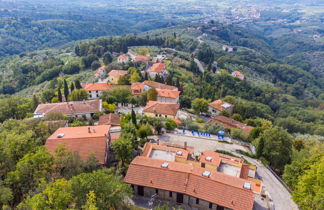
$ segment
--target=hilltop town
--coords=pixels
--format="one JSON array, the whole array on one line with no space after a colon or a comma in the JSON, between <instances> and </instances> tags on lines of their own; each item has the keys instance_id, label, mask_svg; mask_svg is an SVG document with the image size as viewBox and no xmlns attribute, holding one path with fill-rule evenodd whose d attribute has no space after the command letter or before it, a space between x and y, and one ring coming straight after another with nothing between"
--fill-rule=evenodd
<instances>
[{"instance_id":1,"label":"hilltop town","mask_svg":"<svg viewBox=\"0 0 324 210\"><path fill-rule=\"evenodd\" d=\"M324 209L323 187L324 169L324 120L323 35L322 4L320 0L246 1L231 0L209 1L166 0L102 1L71 1L32 0L28 1L4 1L0 2L0 182L0 209L139 210L147 209L156 210L271 210Z\"/></svg>"}]
</instances>

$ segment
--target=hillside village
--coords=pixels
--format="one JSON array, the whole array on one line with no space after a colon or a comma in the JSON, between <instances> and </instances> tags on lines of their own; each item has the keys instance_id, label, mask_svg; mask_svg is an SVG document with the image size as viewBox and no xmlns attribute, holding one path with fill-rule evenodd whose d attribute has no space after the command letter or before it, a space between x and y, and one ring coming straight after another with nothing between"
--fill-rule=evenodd
<instances>
[{"instance_id":1,"label":"hillside village","mask_svg":"<svg viewBox=\"0 0 324 210\"><path fill-rule=\"evenodd\" d=\"M71 47L55 51L49 50L27 54L6 63L7 70L3 75L1 90L8 95L0 100L0 172L1 176L0 189L5 195L0 201L0 205L28 209L89 209L94 206L100 209L168 209L288 209L298 209L299 205L310 206L304 199L310 197L309 191L315 191L319 188L306 188L300 180L308 179L308 174L303 171L316 170L321 163L323 134L322 88L321 78L302 69L265 56L266 51L257 51L238 45L242 30L210 21L154 31L148 34L101 38L76 43ZM228 33L235 42L226 42ZM312 161L313 167L302 165ZM313 185L319 185L315 177Z\"/></svg>"},{"instance_id":2,"label":"hillside village","mask_svg":"<svg viewBox=\"0 0 324 210\"><path fill-rule=\"evenodd\" d=\"M165 84L170 73L168 69L170 65L167 54L146 55L138 55L130 48L128 52L111 58L112 63L127 64L131 66L128 70L112 69L107 66L99 66L92 76L96 82L83 84L77 81L68 86L64 79L63 94L59 89L57 101L38 105L34 111L34 118L43 121L57 129L45 142L46 149L54 154L57 148L64 145L68 151L77 152L85 162L92 154L100 166L108 167L116 167L120 169L125 177L124 182L131 185L134 193L130 202L137 206L144 208L152 208L161 204L186 209L272 209L275 202L283 206L290 198L277 198L285 200L273 200L268 190L270 182L263 183L263 178L272 179L281 185L275 174L268 174L266 178L260 176L258 167L263 165L259 162L249 160L256 155L254 146L244 141L255 128L242 122L242 117L234 112L235 105L223 99L219 99L209 102L203 99L195 99L192 103L192 109L183 108L180 102L180 97L183 87L179 84L169 83ZM230 75L241 80L245 79L243 73L236 71ZM226 150L221 146L212 146L204 147L205 142L209 142L219 145L225 145ZM284 194L290 195L282 185L279 190ZM147 48L139 48L146 52ZM127 148L127 144L131 144L131 148ZM165 140L171 137L175 140Z\"/></svg>"}]
</instances>

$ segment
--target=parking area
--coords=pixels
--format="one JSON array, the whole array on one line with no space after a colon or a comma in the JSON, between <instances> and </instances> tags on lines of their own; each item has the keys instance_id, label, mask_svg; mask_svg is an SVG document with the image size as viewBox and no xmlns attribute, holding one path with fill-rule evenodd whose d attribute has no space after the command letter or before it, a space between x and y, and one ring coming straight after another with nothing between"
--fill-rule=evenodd
<instances>
[{"instance_id":1,"label":"parking area","mask_svg":"<svg viewBox=\"0 0 324 210\"><path fill-rule=\"evenodd\" d=\"M185 142L187 142L187 146L192 147L194 148L194 152L202 152L208 150L213 150L211 151L220 150L224 150L232 152L236 152L234 151L238 149L245 151L249 151L246 147L236 144L232 144L222 143L218 141L216 136L209 138L205 138L203 137L201 138L197 136L193 136L177 134L168 134L170 133L159 136L160 141L168 143L180 145L184 145Z\"/></svg>"}]
</instances>

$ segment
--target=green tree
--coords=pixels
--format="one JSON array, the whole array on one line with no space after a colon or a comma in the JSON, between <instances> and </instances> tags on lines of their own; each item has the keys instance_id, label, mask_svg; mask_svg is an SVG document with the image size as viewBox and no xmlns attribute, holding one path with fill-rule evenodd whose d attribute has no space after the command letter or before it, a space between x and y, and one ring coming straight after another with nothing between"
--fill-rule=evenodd
<instances>
[{"instance_id":1,"label":"green tree","mask_svg":"<svg viewBox=\"0 0 324 210\"><path fill-rule=\"evenodd\" d=\"M125 104L129 102L129 99L132 95L130 88L115 88L115 89L107 91L103 91L101 97L103 100L108 102L109 103L120 103Z\"/></svg>"},{"instance_id":2,"label":"green tree","mask_svg":"<svg viewBox=\"0 0 324 210\"><path fill-rule=\"evenodd\" d=\"M152 88L148 90L147 93L147 101L156 101L157 100L157 96L158 94L155 88Z\"/></svg>"},{"instance_id":3,"label":"green tree","mask_svg":"<svg viewBox=\"0 0 324 210\"><path fill-rule=\"evenodd\" d=\"M99 210L96 206L96 196L94 192L95 191L90 191L87 195L87 200L85 204L85 205L82 206L82 209L87 210Z\"/></svg>"},{"instance_id":4,"label":"green tree","mask_svg":"<svg viewBox=\"0 0 324 210\"><path fill-rule=\"evenodd\" d=\"M112 145L114 152L115 150L115 155L117 160L120 161L121 166L125 166L125 164L128 164L132 160L135 149L134 149L132 141L128 140L130 139L125 139L121 138L116 141L114 141Z\"/></svg>"},{"instance_id":5,"label":"green tree","mask_svg":"<svg viewBox=\"0 0 324 210\"><path fill-rule=\"evenodd\" d=\"M132 109L131 114L131 118L132 122L136 127L137 124L136 115L133 109Z\"/></svg>"},{"instance_id":6,"label":"green tree","mask_svg":"<svg viewBox=\"0 0 324 210\"><path fill-rule=\"evenodd\" d=\"M243 122L243 119L241 115L236 113L234 114L230 117L234 120L241 122Z\"/></svg>"},{"instance_id":7,"label":"green tree","mask_svg":"<svg viewBox=\"0 0 324 210\"><path fill-rule=\"evenodd\" d=\"M198 114L204 113L208 111L208 103L206 99L201 98L197 98L192 101L192 105L191 105L195 113Z\"/></svg>"},{"instance_id":8,"label":"green tree","mask_svg":"<svg viewBox=\"0 0 324 210\"><path fill-rule=\"evenodd\" d=\"M75 89L74 83L72 82L70 86L70 92L72 93Z\"/></svg>"},{"instance_id":9,"label":"green tree","mask_svg":"<svg viewBox=\"0 0 324 210\"><path fill-rule=\"evenodd\" d=\"M40 103L38 98L35 94L34 96L33 94L32 105L33 110L35 110Z\"/></svg>"},{"instance_id":10,"label":"green tree","mask_svg":"<svg viewBox=\"0 0 324 210\"><path fill-rule=\"evenodd\" d=\"M64 179L59 179L52 183L49 183L42 192L35 195L31 197L29 197L23 202L18 205L18 209L41 209L48 210L52 209L55 210L68 209L72 209L69 207L72 207L73 197L71 193L71 186L70 182Z\"/></svg>"},{"instance_id":11,"label":"green tree","mask_svg":"<svg viewBox=\"0 0 324 210\"><path fill-rule=\"evenodd\" d=\"M63 102L63 97L62 96L61 89L59 86L58 91L58 100L61 102Z\"/></svg>"},{"instance_id":12,"label":"green tree","mask_svg":"<svg viewBox=\"0 0 324 210\"><path fill-rule=\"evenodd\" d=\"M130 196L132 191L130 186L124 183L120 178L115 176L113 171L109 169L102 169L89 173L83 173L73 177L70 181L71 184L72 194L75 199L76 208L80 208L87 203L87 194L89 194L92 190L96 197L95 201L95 205L99 209L112 209L123 208L126 204L126 197Z\"/></svg>"},{"instance_id":13,"label":"green tree","mask_svg":"<svg viewBox=\"0 0 324 210\"><path fill-rule=\"evenodd\" d=\"M55 96L55 91L51 89L47 90L46 90L42 92L42 101L46 103L46 102L49 103L51 102L52 98L56 97Z\"/></svg>"},{"instance_id":14,"label":"green tree","mask_svg":"<svg viewBox=\"0 0 324 210\"><path fill-rule=\"evenodd\" d=\"M75 80L75 88L78 89L82 89L82 87L79 80Z\"/></svg>"},{"instance_id":15,"label":"green tree","mask_svg":"<svg viewBox=\"0 0 324 210\"><path fill-rule=\"evenodd\" d=\"M143 139L148 137L146 136L149 136L153 134L152 130L149 124L142 124L140 128L138 129L137 134L139 137L139 138Z\"/></svg>"},{"instance_id":16,"label":"green tree","mask_svg":"<svg viewBox=\"0 0 324 210\"><path fill-rule=\"evenodd\" d=\"M35 191L39 184L41 180L45 180L49 175L52 169L53 160L51 155L46 151L44 147L40 147L35 153L29 153L25 155L22 159L20 159L16 166L16 170L8 173L8 175L6 179L6 183L12 187L15 197L15 201L19 201L23 195L31 191Z\"/></svg>"},{"instance_id":17,"label":"green tree","mask_svg":"<svg viewBox=\"0 0 324 210\"><path fill-rule=\"evenodd\" d=\"M304 174L299 177L297 186L296 187L292 194L293 198L296 203L301 209L310 210L319 210L324 209L324 184L323 186L324 180L324 155L319 160L312 165L310 165L310 168L305 171Z\"/></svg>"},{"instance_id":18,"label":"green tree","mask_svg":"<svg viewBox=\"0 0 324 210\"><path fill-rule=\"evenodd\" d=\"M78 89L74 90L71 94L69 99L71 100L69 101L81 101L86 100L88 99L88 95L87 91L86 91L83 89Z\"/></svg>"},{"instance_id":19,"label":"green tree","mask_svg":"<svg viewBox=\"0 0 324 210\"><path fill-rule=\"evenodd\" d=\"M103 61L105 65L107 65L112 62L113 58L110 52L106 52L103 56Z\"/></svg>"},{"instance_id":20,"label":"green tree","mask_svg":"<svg viewBox=\"0 0 324 210\"><path fill-rule=\"evenodd\" d=\"M6 205L7 204L13 199L13 195L12 190L8 187L4 186L4 185L0 179L0 206Z\"/></svg>"},{"instance_id":21,"label":"green tree","mask_svg":"<svg viewBox=\"0 0 324 210\"><path fill-rule=\"evenodd\" d=\"M173 129L177 128L177 124L172 120L171 119L167 119L166 123L165 124L166 129L169 130L175 130Z\"/></svg>"},{"instance_id":22,"label":"green tree","mask_svg":"<svg viewBox=\"0 0 324 210\"><path fill-rule=\"evenodd\" d=\"M108 104L108 103L104 101L103 103L102 101L102 106L105 111L105 113L113 113L116 109L116 105L114 104Z\"/></svg>"},{"instance_id":23,"label":"green tree","mask_svg":"<svg viewBox=\"0 0 324 210\"><path fill-rule=\"evenodd\" d=\"M292 147L292 141L291 137L285 130L278 128L272 128L265 130L260 136L258 140L259 144L260 144L263 140L264 146L262 150L263 151L258 151L259 149L259 145L257 146L257 154L258 157L263 157L268 161L269 161L271 167L278 170L283 171L285 165L291 161Z\"/></svg>"},{"instance_id":24,"label":"green tree","mask_svg":"<svg viewBox=\"0 0 324 210\"><path fill-rule=\"evenodd\" d=\"M141 79L140 75L136 72L133 72L130 77L130 82L133 83L140 81Z\"/></svg>"},{"instance_id":25,"label":"green tree","mask_svg":"<svg viewBox=\"0 0 324 210\"><path fill-rule=\"evenodd\" d=\"M64 80L63 87L64 85L63 89L64 87L64 92L65 100L68 101L69 91L68 85L65 79Z\"/></svg>"},{"instance_id":26,"label":"green tree","mask_svg":"<svg viewBox=\"0 0 324 210\"><path fill-rule=\"evenodd\" d=\"M96 60L92 62L91 65L91 69L94 70L99 69L97 68L101 67L101 65L99 61Z\"/></svg>"},{"instance_id":27,"label":"green tree","mask_svg":"<svg viewBox=\"0 0 324 210\"><path fill-rule=\"evenodd\" d=\"M74 74L79 73L80 69L80 67L79 63L75 62L70 62L72 63L69 63L63 66L63 73L66 74Z\"/></svg>"}]
</instances>

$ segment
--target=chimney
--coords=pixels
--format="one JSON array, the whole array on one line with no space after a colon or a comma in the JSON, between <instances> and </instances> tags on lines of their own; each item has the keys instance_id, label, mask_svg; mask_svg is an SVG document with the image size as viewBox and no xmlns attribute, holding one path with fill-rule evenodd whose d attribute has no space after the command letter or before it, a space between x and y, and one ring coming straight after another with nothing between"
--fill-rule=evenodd
<instances>
[{"instance_id":1,"label":"chimney","mask_svg":"<svg viewBox=\"0 0 324 210\"><path fill-rule=\"evenodd\" d=\"M88 133L91 133L91 130L89 126L88 129Z\"/></svg>"}]
</instances>

